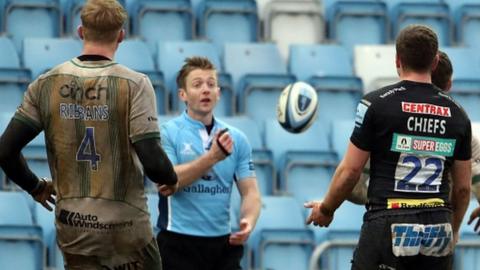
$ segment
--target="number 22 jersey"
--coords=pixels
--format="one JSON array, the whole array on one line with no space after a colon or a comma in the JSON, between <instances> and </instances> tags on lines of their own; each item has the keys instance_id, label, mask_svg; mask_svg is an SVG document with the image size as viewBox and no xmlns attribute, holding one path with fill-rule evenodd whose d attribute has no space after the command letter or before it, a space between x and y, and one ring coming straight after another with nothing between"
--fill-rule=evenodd
<instances>
[{"instance_id":1,"label":"number 22 jersey","mask_svg":"<svg viewBox=\"0 0 480 270\"><path fill-rule=\"evenodd\" d=\"M461 107L450 97L432 84L409 81L402 81L365 95L358 105L354 130L350 140L355 146L371 153L370 183L368 192L369 210L409 208L422 208L449 207L449 195L450 189L448 175L454 160L469 160L471 156L471 126L469 118Z\"/></svg>"}]
</instances>

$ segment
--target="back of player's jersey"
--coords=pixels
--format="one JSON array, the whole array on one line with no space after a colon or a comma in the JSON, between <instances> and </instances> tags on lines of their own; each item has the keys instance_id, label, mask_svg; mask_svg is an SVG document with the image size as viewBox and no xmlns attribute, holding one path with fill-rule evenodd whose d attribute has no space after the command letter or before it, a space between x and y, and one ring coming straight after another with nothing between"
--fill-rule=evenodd
<instances>
[{"instance_id":1,"label":"back of player's jersey","mask_svg":"<svg viewBox=\"0 0 480 270\"><path fill-rule=\"evenodd\" d=\"M469 120L465 113L452 99L430 84L407 81L403 81L371 93L364 97L357 110L356 126L351 139L357 147L371 152L371 159L369 195L369 201L372 207L377 209L408 208L427 208L448 206L449 191L448 174L454 160L470 160L470 150L471 133Z\"/></svg>"},{"instance_id":2,"label":"back of player's jersey","mask_svg":"<svg viewBox=\"0 0 480 270\"><path fill-rule=\"evenodd\" d=\"M45 131L49 164L57 193L57 226L59 230L59 241L66 246L80 238L85 239L78 230L83 229L84 236L94 234L93 243L89 241L71 248L72 254L86 248L97 254L111 254L108 247L95 247L96 242L102 242L100 234L123 235L132 239L125 231L143 234L137 242L147 241L150 229L143 187L143 174L132 143L146 136L159 136L156 120L155 101L153 90L145 76L110 61L80 61L76 58L59 66L42 76L30 85L24 101L17 114L17 118L24 118L32 124Z\"/></svg>"}]
</instances>

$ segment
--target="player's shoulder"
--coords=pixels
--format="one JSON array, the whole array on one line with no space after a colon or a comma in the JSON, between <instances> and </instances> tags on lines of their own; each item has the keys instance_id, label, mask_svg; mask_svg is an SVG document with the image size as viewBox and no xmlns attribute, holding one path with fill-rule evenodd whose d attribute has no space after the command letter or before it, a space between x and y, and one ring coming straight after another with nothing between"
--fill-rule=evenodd
<instances>
[{"instance_id":1,"label":"player's shoulder","mask_svg":"<svg viewBox=\"0 0 480 270\"><path fill-rule=\"evenodd\" d=\"M385 86L374 91L370 92L365 95L364 95L362 99L370 103L373 103L388 102L390 98L392 98L400 93L401 93L407 90L407 88L403 85L401 81L396 83Z\"/></svg>"},{"instance_id":2,"label":"player's shoulder","mask_svg":"<svg viewBox=\"0 0 480 270\"><path fill-rule=\"evenodd\" d=\"M437 95L439 100L452 110L457 111L458 111L458 114L462 117L469 120L468 114L466 112L462 106L453 98L449 95L448 94L441 91L438 91Z\"/></svg>"}]
</instances>

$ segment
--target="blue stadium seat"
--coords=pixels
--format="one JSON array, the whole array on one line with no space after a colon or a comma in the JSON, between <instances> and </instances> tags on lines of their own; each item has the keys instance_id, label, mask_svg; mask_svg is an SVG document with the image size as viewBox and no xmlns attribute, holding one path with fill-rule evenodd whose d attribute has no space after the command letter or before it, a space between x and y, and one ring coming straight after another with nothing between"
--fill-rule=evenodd
<instances>
[{"instance_id":1,"label":"blue stadium seat","mask_svg":"<svg viewBox=\"0 0 480 270\"><path fill-rule=\"evenodd\" d=\"M231 74L234 86L237 92L239 113L244 114L257 121L262 121L263 119L276 117L276 105L280 92L290 83L295 81L294 76L288 74L286 65L281 56L275 44L268 43L264 44L255 43L243 44L236 44L233 43L225 45L224 58L224 63L225 71Z\"/></svg>"},{"instance_id":2,"label":"blue stadium seat","mask_svg":"<svg viewBox=\"0 0 480 270\"><path fill-rule=\"evenodd\" d=\"M32 215L27 202L24 197L20 192L6 192L0 191L0 269L43 270L45 265L45 251L42 239L42 229L38 226L34 226Z\"/></svg>"},{"instance_id":3,"label":"blue stadium seat","mask_svg":"<svg viewBox=\"0 0 480 270\"><path fill-rule=\"evenodd\" d=\"M276 173L271 151L266 149L262 141L262 135L259 126L254 120L244 116L239 116L235 117L227 117L221 119L245 133L252 147L253 157L253 161L255 168L259 189L262 195L271 195L276 188L274 186L276 182Z\"/></svg>"},{"instance_id":4,"label":"blue stadium seat","mask_svg":"<svg viewBox=\"0 0 480 270\"><path fill-rule=\"evenodd\" d=\"M6 37L0 37L0 112L6 112L12 114L21 103L24 91L26 88L31 76L29 71L20 67L20 61L16 50L11 40Z\"/></svg>"},{"instance_id":5,"label":"blue stadium seat","mask_svg":"<svg viewBox=\"0 0 480 270\"><path fill-rule=\"evenodd\" d=\"M63 256L57 244L56 239L55 217L55 213L47 210L41 205L37 203L35 203L33 211L34 215L35 224L42 228L43 236L43 241L47 248L47 265L58 270L63 269L64 265Z\"/></svg>"},{"instance_id":6,"label":"blue stadium seat","mask_svg":"<svg viewBox=\"0 0 480 270\"><path fill-rule=\"evenodd\" d=\"M58 0L6 0L5 15L5 22L4 29L11 37L18 51L22 51L23 39L27 37L59 37L62 31L61 9Z\"/></svg>"},{"instance_id":7,"label":"blue stadium seat","mask_svg":"<svg viewBox=\"0 0 480 270\"><path fill-rule=\"evenodd\" d=\"M56 66L81 54L82 46L79 40L67 38L57 39L59 38L26 38L24 41L22 60L25 67L30 69L32 73L32 78L36 78L41 74Z\"/></svg>"},{"instance_id":8,"label":"blue stadium seat","mask_svg":"<svg viewBox=\"0 0 480 270\"><path fill-rule=\"evenodd\" d=\"M294 44L313 44L323 42L326 38L326 23L321 5L321 1L303 0L286 0L278 1L270 1L265 7L264 30L265 40L276 43L283 57L287 58L289 45Z\"/></svg>"},{"instance_id":9,"label":"blue stadium seat","mask_svg":"<svg viewBox=\"0 0 480 270\"><path fill-rule=\"evenodd\" d=\"M214 113L219 116L231 116L235 111L235 97L230 76L222 72L223 68L220 61L220 57L216 49L211 43L205 42L166 42L159 45L157 56L157 61L158 67L163 73L165 77L165 83L170 93L172 102L172 111L177 112L182 110L186 107L178 98L178 89L176 83L176 77L178 72L184 63L184 61L187 57L196 56L201 56L206 57L216 66L218 73L219 85L221 89L221 95L219 103L216 107Z\"/></svg>"},{"instance_id":10,"label":"blue stadium seat","mask_svg":"<svg viewBox=\"0 0 480 270\"><path fill-rule=\"evenodd\" d=\"M132 6L129 8L132 19L133 34L144 39L152 52L156 51L157 42L191 40L194 36L194 21L192 7L189 0L141 0L133 2Z\"/></svg>"},{"instance_id":11,"label":"blue stadium seat","mask_svg":"<svg viewBox=\"0 0 480 270\"><path fill-rule=\"evenodd\" d=\"M450 7L451 11L451 16L454 20L457 44L461 46L474 47L480 46L480 2L476 0L446 0Z\"/></svg>"},{"instance_id":12,"label":"blue stadium seat","mask_svg":"<svg viewBox=\"0 0 480 270\"><path fill-rule=\"evenodd\" d=\"M223 44L230 42L255 42L259 40L259 22L257 14L256 2L253 0L204 0L199 7L199 36L210 41L221 51Z\"/></svg>"},{"instance_id":13,"label":"blue stadium seat","mask_svg":"<svg viewBox=\"0 0 480 270\"><path fill-rule=\"evenodd\" d=\"M157 101L157 114L166 114L168 111L168 95L164 80L163 73L156 71L154 59L147 45L142 40L136 39L130 39L122 41L116 53L115 59L118 63L122 64L136 71L146 74L150 79L154 87Z\"/></svg>"},{"instance_id":14,"label":"blue stadium seat","mask_svg":"<svg viewBox=\"0 0 480 270\"><path fill-rule=\"evenodd\" d=\"M410 24L423 24L431 27L437 34L439 38L439 44L443 46L448 46L452 44L453 35L452 30L452 21L450 15L450 10L448 4L441 0L389 0L384 2L388 3L391 20L393 37L396 37L399 32L406 26Z\"/></svg>"},{"instance_id":15,"label":"blue stadium seat","mask_svg":"<svg viewBox=\"0 0 480 270\"><path fill-rule=\"evenodd\" d=\"M307 269L308 263L313 247L313 236L312 231L307 229L305 225L305 221L298 203L291 197L282 196L282 197L266 196L262 198L262 209L254 231L252 233L249 238L248 243L252 248L253 254L253 269L275 269L279 270L288 269Z\"/></svg>"},{"instance_id":16,"label":"blue stadium seat","mask_svg":"<svg viewBox=\"0 0 480 270\"><path fill-rule=\"evenodd\" d=\"M472 121L480 121L480 110L478 106L480 99L480 58L476 52L476 50L472 48L443 48L444 52L448 55L452 63L453 69L453 82L450 94L466 111Z\"/></svg>"},{"instance_id":17,"label":"blue stadium seat","mask_svg":"<svg viewBox=\"0 0 480 270\"><path fill-rule=\"evenodd\" d=\"M471 199L467 210L464 218L461 225L460 230L460 238L455 250L454 265L454 269L471 270L478 269L478 265L480 265L480 239L478 234L474 231L474 227L476 223L476 220L470 225L467 224L470 215L475 208L479 206L478 200Z\"/></svg>"},{"instance_id":18,"label":"blue stadium seat","mask_svg":"<svg viewBox=\"0 0 480 270\"><path fill-rule=\"evenodd\" d=\"M354 119L349 120L341 120L332 122L332 129L331 127L332 132L331 136L333 149L337 154L340 160L342 159L346 152L354 126Z\"/></svg>"},{"instance_id":19,"label":"blue stadium seat","mask_svg":"<svg viewBox=\"0 0 480 270\"><path fill-rule=\"evenodd\" d=\"M265 122L265 138L266 146L272 150L276 167L280 168L279 189L283 192L293 195L300 203L316 198L322 197L328 188L335 166L338 162L335 154L331 152L328 137L328 130L321 123L316 122L307 130L299 134L293 134L284 130L276 120L270 119Z\"/></svg>"},{"instance_id":20,"label":"blue stadium seat","mask_svg":"<svg viewBox=\"0 0 480 270\"><path fill-rule=\"evenodd\" d=\"M363 220L363 216L366 210L364 206L356 205L347 201L340 206L335 213L335 218L328 228L325 229L311 226L311 227L315 234L316 242L318 245L313 254L311 260L311 269L326 269L337 270L350 269L354 249L357 245Z\"/></svg>"},{"instance_id":21,"label":"blue stadium seat","mask_svg":"<svg viewBox=\"0 0 480 270\"><path fill-rule=\"evenodd\" d=\"M340 0L338 1L331 1L330 5L326 7L329 24L329 29L330 39L338 43L348 47L352 47L359 44L384 44L388 42L390 34L388 20L388 11L387 6L383 1L369 0L351 1L353 0ZM360 32L358 29L362 29Z\"/></svg>"},{"instance_id":22,"label":"blue stadium seat","mask_svg":"<svg viewBox=\"0 0 480 270\"><path fill-rule=\"evenodd\" d=\"M318 108L318 120L334 121L342 119L349 119L354 117L357 104L361 99L363 87L361 79L357 77L353 74L351 55L347 49L340 45L293 45L290 49L289 68L290 72L296 76L298 80L305 81L309 83L317 90L319 103ZM336 113L332 114L333 110Z\"/></svg>"}]
</instances>

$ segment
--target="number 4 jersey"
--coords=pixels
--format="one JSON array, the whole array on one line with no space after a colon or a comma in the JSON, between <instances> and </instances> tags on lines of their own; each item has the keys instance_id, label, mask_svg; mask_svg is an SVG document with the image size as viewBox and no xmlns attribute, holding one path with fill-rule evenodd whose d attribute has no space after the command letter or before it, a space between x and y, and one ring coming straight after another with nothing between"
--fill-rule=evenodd
<instances>
[{"instance_id":1,"label":"number 4 jersey","mask_svg":"<svg viewBox=\"0 0 480 270\"><path fill-rule=\"evenodd\" d=\"M30 85L16 114L15 118L29 125L39 131L44 130L49 164L57 194L56 219L57 237L62 251L74 254L106 256L139 250L148 244L153 236L148 214L144 192L142 167L134 150L133 143L146 138L159 137L159 129L157 124L155 96L148 77L106 59L89 59L84 61L74 58L41 76Z\"/></svg>"},{"instance_id":2,"label":"number 4 jersey","mask_svg":"<svg viewBox=\"0 0 480 270\"><path fill-rule=\"evenodd\" d=\"M360 149L371 152L370 180L368 194L370 209L420 208L443 207L449 207L449 185L448 174L454 160L469 160L471 156L471 126L468 117L462 108L458 105L446 94L431 84L408 81L402 81L368 94L362 99L357 108L357 113L355 121L355 127L350 141Z\"/></svg>"}]
</instances>

